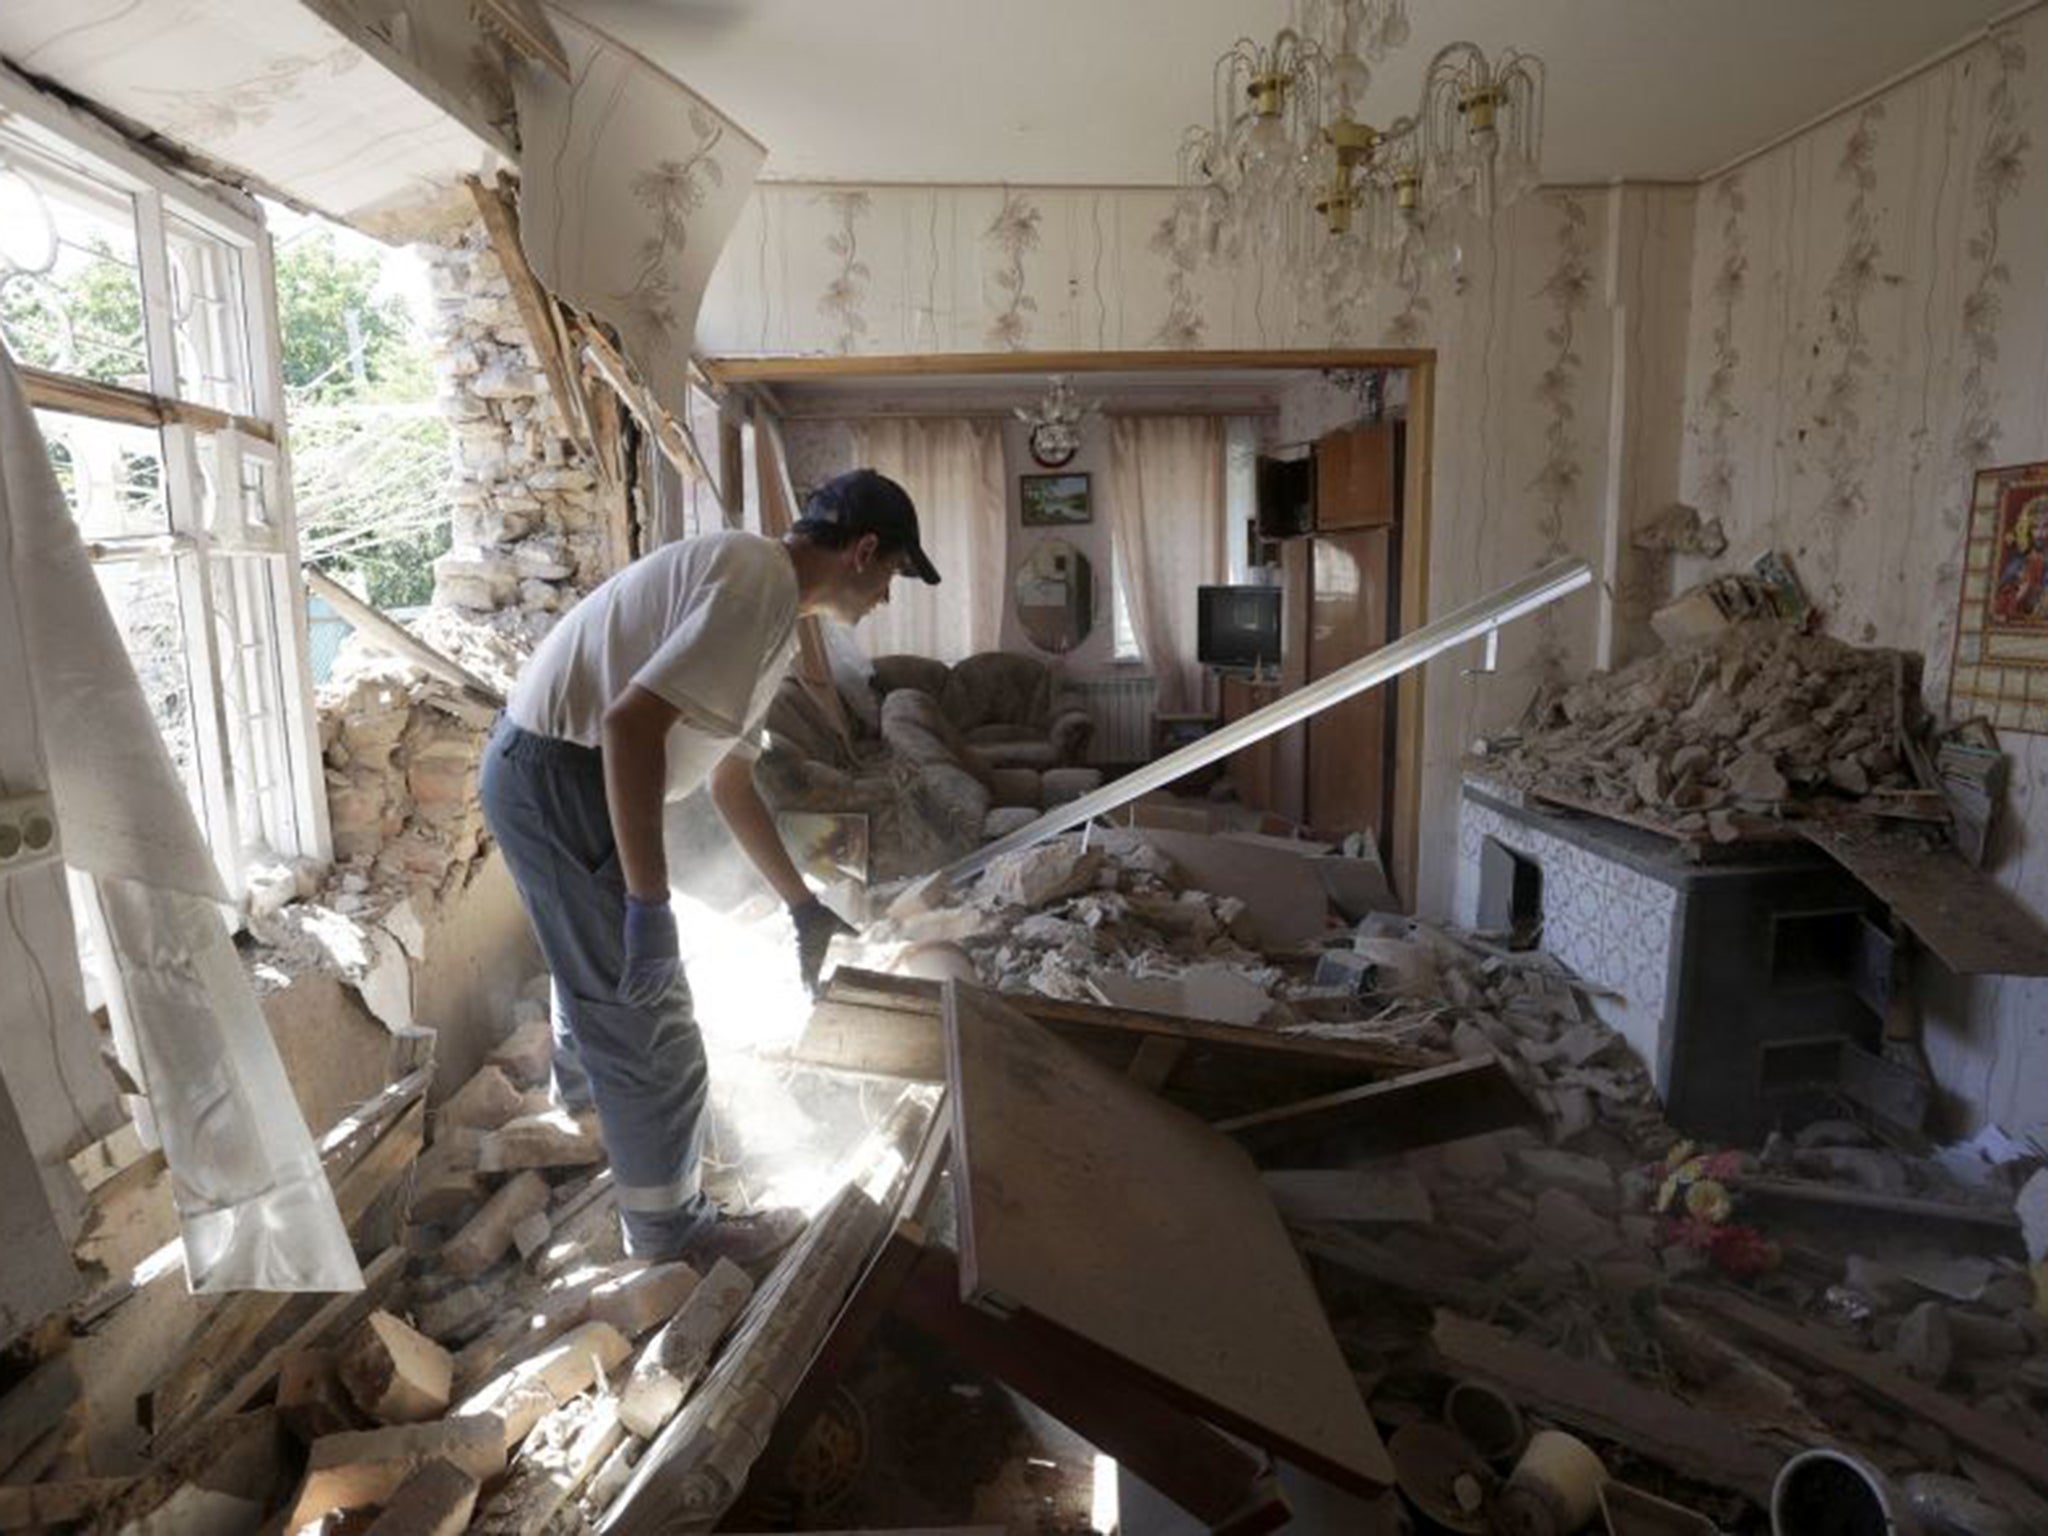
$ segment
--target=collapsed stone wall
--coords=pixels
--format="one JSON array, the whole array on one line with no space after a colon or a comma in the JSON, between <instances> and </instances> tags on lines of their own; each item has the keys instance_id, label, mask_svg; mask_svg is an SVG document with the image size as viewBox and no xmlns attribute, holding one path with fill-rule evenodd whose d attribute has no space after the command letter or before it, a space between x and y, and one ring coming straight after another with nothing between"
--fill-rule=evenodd
<instances>
[{"instance_id":1,"label":"collapsed stone wall","mask_svg":"<svg viewBox=\"0 0 2048 1536\"><path fill-rule=\"evenodd\" d=\"M430 254L435 364L441 409L454 429L452 550L436 561L433 605L408 626L421 639L500 692L507 692L524 661L566 608L610 574L609 520L617 490L605 488L569 434L500 265L480 224ZM310 900L256 903L251 926L270 951L263 959L280 980L314 969L337 974L357 988L373 1013L394 1029L411 1026L410 998L426 935L476 879L489 845L476 789L478 764L494 711L357 633L348 639L317 699L336 866L318 889L296 891Z\"/></svg>"},{"instance_id":2,"label":"collapsed stone wall","mask_svg":"<svg viewBox=\"0 0 2048 1536\"><path fill-rule=\"evenodd\" d=\"M441 407L455 434L452 549L436 562L435 605L454 608L532 645L547 631L553 616L609 575L606 492L572 440L511 293L510 283L480 224L431 256L436 361Z\"/></svg>"}]
</instances>

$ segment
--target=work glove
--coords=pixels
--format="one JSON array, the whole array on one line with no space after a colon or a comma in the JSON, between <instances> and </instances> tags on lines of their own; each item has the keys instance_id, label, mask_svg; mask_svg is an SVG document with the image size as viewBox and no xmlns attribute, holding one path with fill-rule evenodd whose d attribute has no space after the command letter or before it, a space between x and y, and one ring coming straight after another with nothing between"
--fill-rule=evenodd
<instances>
[{"instance_id":1,"label":"work glove","mask_svg":"<svg viewBox=\"0 0 2048 1536\"><path fill-rule=\"evenodd\" d=\"M813 898L790 907L790 913L795 929L800 976L809 995L815 998L819 990L819 975L832 939L837 936L857 936L859 931L818 899Z\"/></svg>"},{"instance_id":2,"label":"work glove","mask_svg":"<svg viewBox=\"0 0 2048 1536\"><path fill-rule=\"evenodd\" d=\"M627 894L624 927L624 969L616 991L619 1002L631 1006L649 1006L661 1000L673 985L680 965L676 922L669 900L647 901Z\"/></svg>"}]
</instances>

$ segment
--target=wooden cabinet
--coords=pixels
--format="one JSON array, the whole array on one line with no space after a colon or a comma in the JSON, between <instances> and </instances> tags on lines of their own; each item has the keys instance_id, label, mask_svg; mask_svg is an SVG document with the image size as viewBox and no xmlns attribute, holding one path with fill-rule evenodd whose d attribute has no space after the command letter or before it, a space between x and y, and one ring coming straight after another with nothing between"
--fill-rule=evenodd
<instances>
[{"instance_id":1,"label":"wooden cabinet","mask_svg":"<svg viewBox=\"0 0 2048 1536\"><path fill-rule=\"evenodd\" d=\"M1399 521L1405 460L1404 424L1397 419L1360 424L1330 432L1316 442L1315 450L1315 531L1391 526Z\"/></svg>"},{"instance_id":2,"label":"wooden cabinet","mask_svg":"<svg viewBox=\"0 0 2048 1536\"><path fill-rule=\"evenodd\" d=\"M1225 676L1221 689L1221 718L1226 723L1335 671L1384 645L1401 632L1399 598L1401 489L1405 472L1403 422L1385 421L1339 429L1315 445L1315 531L1281 542L1283 651L1278 683ZM1384 686L1355 697L1231 757L1226 771L1241 801L1335 836L1362 830L1377 834L1384 852L1389 845L1394 782L1395 692Z\"/></svg>"},{"instance_id":3,"label":"wooden cabinet","mask_svg":"<svg viewBox=\"0 0 2048 1536\"><path fill-rule=\"evenodd\" d=\"M1239 751L1226 760L1226 775L1241 804L1282 814L1284 737L1295 734L1295 730L1275 734ZM1278 679L1258 680L1243 675L1229 674L1222 676L1220 689L1221 721L1225 726L1281 698L1285 691Z\"/></svg>"},{"instance_id":4,"label":"wooden cabinet","mask_svg":"<svg viewBox=\"0 0 2048 1536\"><path fill-rule=\"evenodd\" d=\"M1330 835L1364 829L1383 835L1387 829L1392 692L1383 686L1336 704L1307 722L1307 822ZM1307 647L1307 682L1316 680L1383 646L1390 637L1389 586L1396 570L1393 529L1375 528L1319 535L1312 541L1312 586Z\"/></svg>"}]
</instances>

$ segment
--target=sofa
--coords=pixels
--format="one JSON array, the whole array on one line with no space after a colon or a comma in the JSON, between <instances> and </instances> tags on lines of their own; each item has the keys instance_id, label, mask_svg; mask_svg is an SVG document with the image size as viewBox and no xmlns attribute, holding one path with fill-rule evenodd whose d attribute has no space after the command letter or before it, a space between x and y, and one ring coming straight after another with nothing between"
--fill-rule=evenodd
<instances>
[{"instance_id":1,"label":"sofa","mask_svg":"<svg viewBox=\"0 0 2048 1536\"><path fill-rule=\"evenodd\" d=\"M940 701L957 668L919 657L891 657L875 663L874 692L880 699L871 736L859 710L846 709L850 729L843 733L801 679L782 682L766 716L767 745L755 767L756 785L774 811L857 812L869 817L869 878L881 883L936 869L1037 818L1043 810L1100 786L1100 771L1058 762L1052 730L1059 718L1047 709L1044 735L975 742ZM973 669L955 697L970 719L981 682ZM1006 723L983 717L980 730ZM1032 729L1013 719L1014 729Z\"/></svg>"},{"instance_id":2,"label":"sofa","mask_svg":"<svg viewBox=\"0 0 2048 1536\"><path fill-rule=\"evenodd\" d=\"M1035 658L1003 652L983 652L952 665L925 657L898 654L875 659L871 683L885 703L888 695L906 687L932 697L961 736L994 766L1045 769L1080 766L1092 735L1092 719L1075 696L1059 688L1053 669Z\"/></svg>"}]
</instances>

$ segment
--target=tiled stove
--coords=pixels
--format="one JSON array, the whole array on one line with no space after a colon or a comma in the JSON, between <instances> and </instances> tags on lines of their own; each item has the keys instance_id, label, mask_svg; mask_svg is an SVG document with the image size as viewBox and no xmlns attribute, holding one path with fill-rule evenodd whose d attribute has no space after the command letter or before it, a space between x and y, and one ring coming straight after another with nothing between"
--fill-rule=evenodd
<instances>
[{"instance_id":1,"label":"tiled stove","mask_svg":"<svg viewBox=\"0 0 2048 1536\"><path fill-rule=\"evenodd\" d=\"M1773 1048L1841 1038L1872 1049L1881 1024L1853 986L1868 918L1879 909L1857 883L1824 855L1801 844L1774 845L1769 856L1703 864L1689 862L1673 841L1619 823L1523 806L1468 780L1462 792L1455 916L1466 927L1504 927L1517 896L1540 909L1541 945L1609 996L1592 999L1599 1017L1622 1034L1649 1068L1671 1121L1690 1134L1751 1143L1771 1127L1782 1104L1765 1093Z\"/></svg>"}]
</instances>

